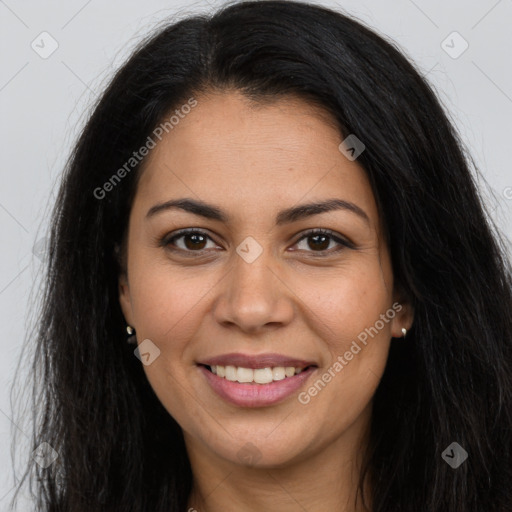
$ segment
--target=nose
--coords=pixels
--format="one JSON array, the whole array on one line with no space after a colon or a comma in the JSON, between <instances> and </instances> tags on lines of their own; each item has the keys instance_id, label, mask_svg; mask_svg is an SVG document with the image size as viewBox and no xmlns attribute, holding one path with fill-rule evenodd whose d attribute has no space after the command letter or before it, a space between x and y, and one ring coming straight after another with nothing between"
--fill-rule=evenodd
<instances>
[{"instance_id":1,"label":"nose","mask_svg":"<svg viewBox=\"0 0 512 512\"><path fill-rule=\"evenodd\" d=\"M226 327L236 326L241 330L248 333L255 333L287 325L292 321L295 310L293 300L293 294L288 286L278 264L273 264L268 248L256 260L249 263L237 254L233 255L234 261L228 273L219 285L219 295L215 303L214 314L216 321Z\"/></svg>"}]
</instances>

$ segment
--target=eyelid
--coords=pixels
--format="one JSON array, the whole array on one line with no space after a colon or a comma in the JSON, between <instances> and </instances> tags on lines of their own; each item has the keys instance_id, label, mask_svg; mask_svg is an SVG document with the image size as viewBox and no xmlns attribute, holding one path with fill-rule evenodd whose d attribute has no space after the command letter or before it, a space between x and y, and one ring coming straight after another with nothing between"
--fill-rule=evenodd
<instances>
[{"instance_id":1,"label":"eyelid","mask_svg":"<svg viewBox=\"0 0 512 512\"><path fill-rule=\"evenodd\" d=\"M198 234L204 236L219 245L210 233L210 232L202 228L184 228L168 234L157 240L158 245L168 249L171 244L171 241L190 234ZM189 253L200 253L205 250L191 251L186 251L182 249L178 248L174 248L170 250Z\"/></svg>"},{"instance_id":2,"label":"eyelid","mask_svg":"<svg viewBox=\"0 0 512 512\"><path fill-rule=\"evenodd\" d=\"M334 231L324 228L311 228L301 233L300 238L297 239L294 245L306 238L310 236L321 234L330 236L332 240L336 241L340 245L344 246L348 248L355 248L355 244L347 238L340 235ZM320 254L328 252L326 251L307 251L310 252L317 252Z\"/></svg>"},{"instance_id":3,"label":"eyelid","mask_svg":"<svg viewBox=\"0 0 512 512\"><path fill-rule=\"evenodd\" d=\"M356 248L355 244L347 238L329 229L323 228L311 228L302 232L293 244L294 245L311 236L318 235L328 235L339 247L336 249L332 249L320 251L305 251L314 255L323 256L339 252L343 247L354 249ZM186 250L176 247L169 249L171 245L171 241L190 234L198 234L204 236L220 246L207 230L200 228L184 228L163 237L158 242L159 245L172 251L191 254L196 253L202 254L205 251L211 251L211 249L203 249L195 251L191 250Z\"/></svg>"}]
</instances>

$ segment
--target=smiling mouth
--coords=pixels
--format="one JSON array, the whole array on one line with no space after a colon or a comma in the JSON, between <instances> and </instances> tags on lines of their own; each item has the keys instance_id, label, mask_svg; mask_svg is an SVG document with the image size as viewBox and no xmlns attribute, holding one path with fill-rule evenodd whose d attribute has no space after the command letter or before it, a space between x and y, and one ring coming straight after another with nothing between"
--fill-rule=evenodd
<instances>
[{"instance_id":1,"label":"smiling mouth","mask_svg":"<svg viewBox=\"0 0 512 512\"><path fill-rule=\"evenodd\" d=\"M228 365L229 366L215 365L199 365L204 367L210 372L227 381L248 384L263 385L291 378L311 368L316 368L315 364L303 367L283 366L268 367L255 369Z\"/></svg>"}]
</instances>

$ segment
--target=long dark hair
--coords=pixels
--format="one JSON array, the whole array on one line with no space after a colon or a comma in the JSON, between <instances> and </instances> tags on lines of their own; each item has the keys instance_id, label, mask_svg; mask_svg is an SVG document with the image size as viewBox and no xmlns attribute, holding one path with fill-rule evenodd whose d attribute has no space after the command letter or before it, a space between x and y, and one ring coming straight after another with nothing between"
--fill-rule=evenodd
<instances>
[{"instance_id":1,"label":"long dark hair","mask_svg":"<svg viewBox=\"0 0 512 512\"><path fill-rule=\"evenodd\" d=\"M416 67L394 45L349 16L321 7L293 1L247 1L225 6L211 16L194 16L166 26L143 42L114 77L97 104L74 149L63 177L51 222L47 273L33 364L34 386L34 430L33 449L47 441L60 456L47 469L33 463L24 476L36 481L36 510L51 512L135 511L140 512L185 511L193 479L180 428L159 402L125 338L125 322L119 305L117 277L122 269L114 248L124 240L129 212L143 163L137 164L100 199L96 192L121 168L171 110L209 89L237 89L255 100L296 95L325 108L340 123L340 140L353 133L367 146L357 160L367 171L384 224L396 283L403 289L415 310L414 324L404 343L394 339L384 375L375 394L370 443L361 481L371 477L373 512L472 512L511 511L512 367L512 274L503 240L477 191L474 165L435 94ZM443 458L441 453L455 441L467 451L468 459L455 470Z\"/></svg>"}]
</instances>

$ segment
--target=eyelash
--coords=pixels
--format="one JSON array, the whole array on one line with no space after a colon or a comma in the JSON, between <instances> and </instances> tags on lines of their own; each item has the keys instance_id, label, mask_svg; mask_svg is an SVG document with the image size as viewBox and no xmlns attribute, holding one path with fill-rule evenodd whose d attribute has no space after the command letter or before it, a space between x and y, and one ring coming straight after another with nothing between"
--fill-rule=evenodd
<instances>
[{"instance_id":1,"label":"eyelash","mask_svg":"<svg viewBox=\"0 0 512 512\"><path fill-rule=\"evenodd\" d=\"M337 236L333 231L325 229L320 228L316 229L312 229L307 231L296 241L294 245L308 238L318 235L324 235L329 237L341 246L334 250L327 250L315 251L311 250L305 252L310 252L314 254L314 257L324 257L341 251L347 248L355 248L352 243ZM190 253L201 253L207 250L207 249L196 250L198 251L178 248L169 248L178 239L193 234L198 234L214 241L207 233L201 230L192 228L181 230L170 237L166 236L161 239L159 245L169 249L175 252Z\"/></svg>"}]
</instances>

